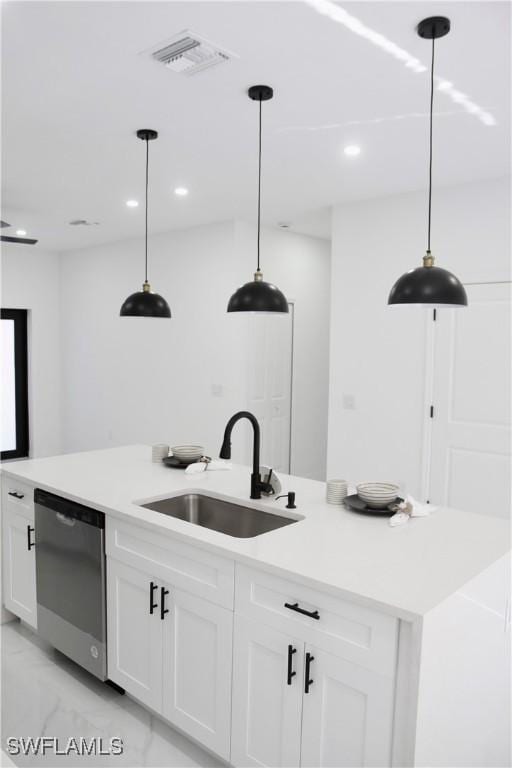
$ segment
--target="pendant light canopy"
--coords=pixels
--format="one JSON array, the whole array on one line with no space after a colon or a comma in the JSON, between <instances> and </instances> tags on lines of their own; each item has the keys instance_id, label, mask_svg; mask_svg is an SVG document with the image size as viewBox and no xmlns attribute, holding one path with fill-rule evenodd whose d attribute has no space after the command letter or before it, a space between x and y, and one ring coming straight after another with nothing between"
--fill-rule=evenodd
<instances>
[{"instance_id":1,"label":"pendant light canopy","mask_svg":"<svg viewBox=\"0 0 512 768\"><path fill-rule=\"evenodd\" d=\"M124 317L128 316L170 318L171 312L166 300L160 295L151 291L151 287L148 281L148 179L149 157L149 141L157 139L158 135L157 131L150 129L142 129L137 131L137 137L146 142L146 173L145 196L145 279L141 290L130 295L124 302L120 311L120 316Z\"/></svg>"},{"instance_id":2,"label":"pendant light canopy","mask_svg":"<svg viewBox=\"0 0 512 768\"><path fill-rule=\"evenodd\" d=\"M288 303L283 293L274 285L263 280L263 274L260 268L260 241L261 219L261 170L262 102L269 100L273 97L273 90L270 86L262 85L256 85L248 89L249 98L259 102L259 133L258 156L258 203L257 226L257 269L254 275L254 280L243 285L231 296L228 305L227 312L258 312L289 313Z\"/></svg>"},{"instance_id":3,"label":"pendant light canopy","mask_svg":"<svg viewBox=\"0 0 512 768\"><path fill-rule=\"evenodd\" d=\"M430 250L431 230L432 172L432 134L434 83L434 62L435 40L448 34L450 30L450 20L445 17L431 17L421 21L417 28L418 36L432 41L429 140L429 173L427 250L423 260L423 265L406 273L399 278L392 288L388 300L388 305L422 305L452 307L462 307L467 305L467 296L464 287L457 277L447 270L434 266L434 258Z\"/></svg>"}]
</instances>

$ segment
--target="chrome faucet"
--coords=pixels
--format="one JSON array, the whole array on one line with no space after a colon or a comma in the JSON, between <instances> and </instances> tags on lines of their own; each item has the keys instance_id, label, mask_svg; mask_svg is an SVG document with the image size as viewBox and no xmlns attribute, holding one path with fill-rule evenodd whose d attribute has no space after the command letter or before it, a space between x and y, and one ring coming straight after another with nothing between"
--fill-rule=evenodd
<instances>
[{"instance_id":1,"label":"chrome faucet","mask_svg":"<svg viewBox=\"0 0 512 768\"><path fill-rule=\"evenodd\" d=\"M251 480L250 499L261 499L261 492L272 493L273 491L272 487L269 483L261 481L260 470L260 428L256 417L251 413L247 411L239 411L230 418L226 426L222 445L219 456L223 459L231 459L231 435L233 427L240 419L245 418L249 420L253 428L253 470L251 476Z\"/></svg>"}]
</instances>

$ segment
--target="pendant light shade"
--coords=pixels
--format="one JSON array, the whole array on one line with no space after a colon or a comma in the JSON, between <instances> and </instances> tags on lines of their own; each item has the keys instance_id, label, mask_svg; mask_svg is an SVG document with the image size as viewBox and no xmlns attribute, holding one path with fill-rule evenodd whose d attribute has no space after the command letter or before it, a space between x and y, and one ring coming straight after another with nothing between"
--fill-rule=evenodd
<instances>
[{"instance_id":1,"label":"pendant light shade","mask_svg":"<svg viewBox=\"0 0 512 768\"><path fill-rule=\"evenodd\" d=\"M273 97L273 90L270 86L259 85L250 87L248 91L249 98L259 102L259 134L258 157L258 204L257 227L257 266L253 281L246 283L236 290L229 300L227 312L251 312L274 313L289 313L289 306L285 296L276 286L263 280L263 274L260 268L261 203L261 143L262 131L261 126L262 102L269 100Z\"/></svg>"},{"instance_id":2,"label":"pendant light shade","mask_svg":"<svg viewBox=\"0 0 512 768\"><path fill-rule=\"evenodd\" d=\"M138 291L130 295L124 302L120 311L121 316L159 317L164 318L170 318L171 314L169 306L166 300L160 295L151 291L149 283L144 283L142 291Z\"/></svg>"},{"instance_id":3,"label":"pendant light shade","mask_svg":"<svg viewBox=\"0 0 512 768\"><path fill-rule=\"evenodd\" d=\"M414 305L456 307L467 306L467 295L464 287L457 277L447 270L434 266L434 258L430 249L431 227L432 189L432 136L433 114L434 78L434 60L435 40L446 35L450 30L450 20L445 17L430 17L420 22L417 29L418 35L423 38L432 40L430 95L429 152L429 180L428 203L427 249L423 261L423 266L411 270L400 277L393 286L389 295L388 304L396 306L403 305Z\"/></svg>"},{"instance_id":4,"label":"pendant light shade","mask_svg":"<svg viewBox=\"0 0 512 768\"><path fill-rule=\"evenodd\" d=\"M289 307L286 298L280 290L273 284L263 281L261 272L255 272L254 280L243 285L233 294L229 301L227 312L234 312L247 311L252 312L278 312L285 313L289 312Z\"/></svg>"},{"instance_id":5,"label":"pendant light shade","mask_svg":"<svg viewBox=\"0 0 512 768\"><path fill-rule=\"evenodd\" d=\"M399 278L391 290L388 301L389 305L418 304L430 306L458 307L467 305L467 296L464 287L455 275L443 268L422 266L407 272Z\"/></svg>"},{"instance_id":6,"label":"pendant light shade","mask_svg":"<svg viewBox=\"0 0 512 768\"><path fill-rule=\"evenodd\" d=\"M154 140L158 137L158 132L151 129L139 129L136 134L138 138L146 141L146 176L145 199L145 279L141 290L130 295L123 303L120 312L120 316L171 318L171 312L167 301L160 295L151 291L151 287L148 281L148 180L149 158L149 141Z\"/></svg>"}]
</instances>

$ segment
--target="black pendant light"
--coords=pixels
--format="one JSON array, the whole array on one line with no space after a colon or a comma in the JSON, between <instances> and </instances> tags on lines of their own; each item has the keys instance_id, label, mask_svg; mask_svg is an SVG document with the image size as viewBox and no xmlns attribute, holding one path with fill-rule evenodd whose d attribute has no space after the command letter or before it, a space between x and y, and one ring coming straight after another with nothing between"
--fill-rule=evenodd
<instances>
[{"instance_id":1,"label":"black pendant light","mask_svg":"<svg viewBox=\"0 0 512 768\"><path fill-rule=\"evenodd\" d=\"M259 159L258 170L258 204L257 227L257 269L254 275L254 280L245 284L236 290L229 300L227 312L258 312L289 313L288 303L283 293L273 284L263 281L263 274L260 268L261 193L261 138L262 132L261 128L262 106L263 101L270 100L273 96L273 89L269 86L261 85L249 87L248 94L251 99L259 102L259 143L258 155Z\"/></svg>"},{"instance_id":2,"label":"black pendant light","mask_svg":"<svg viewBox=\"0 0 512 768\"><path fill-rule=\"evenodd\" d=\"M464 287L457 277L447 270L434 266L434 258L430 249L432 184L432 134L433 112L434 82L434 60L435 40L446 35L450 30L450 20L445 17L430 17L420 22L417 29L418 35L423 38L432 40L431 76L430 107L429 153L428 231L427 250L423 260L423 266L414 269L402 275L392 287L388 300L388 305L422 305L452 307L462 307L467 305L467 296Z\"/></svg>"},{"instance_id":3,"label":"black pendant light","mask_svg":"<svg viewBox=\"0 0 512 768\"><path fill-rule=\"evenodd\" d=\"M139 129L136 134L138 138L146 142L146 175L145 198L145 280L142 287L142 290L132 294L125 300L121 308L120 313L122 317L130 316L167 318L171 318L171 312L167 301L160 295L151 291L151 287L148 281L148 178L149 156L149 141L157 139L158 135L157 131L150 129Z\"/></svg>"}]
</instances>

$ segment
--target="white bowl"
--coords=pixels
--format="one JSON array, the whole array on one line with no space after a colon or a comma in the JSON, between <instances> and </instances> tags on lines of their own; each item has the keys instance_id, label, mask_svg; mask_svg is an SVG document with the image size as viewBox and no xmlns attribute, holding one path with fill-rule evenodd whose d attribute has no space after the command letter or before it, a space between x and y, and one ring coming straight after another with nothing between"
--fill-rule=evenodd
<instances>
[{"instance_id":1,"label":"white bowl","mask_svg":"<svg viewBox=\"0 0 512 768\"><path fill-rule=\"evenodd\" d=\"M172 454L180 461L185 461L197 459L201 458L204 454L204 447L197 445L180 445L171 447Z\"/></svg>"},{"instance_id":2,"label":"white bowl","mask_svg":"<svg viewBox=\"0 0 512 768\"><path fill-rule=\"evenodd\" d=\"M387 482L364 482L356 486L358 496L371 508L381 508L385 507L397 498L399 489L399 485Z\"/></svg>"}]
</instances>

